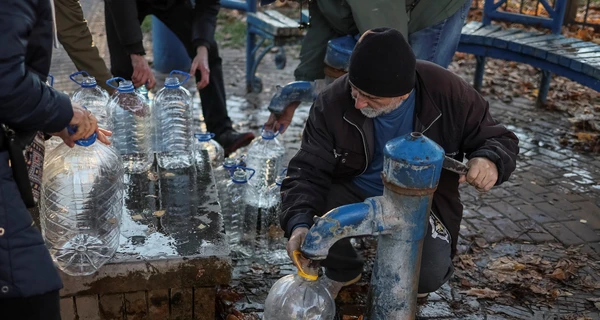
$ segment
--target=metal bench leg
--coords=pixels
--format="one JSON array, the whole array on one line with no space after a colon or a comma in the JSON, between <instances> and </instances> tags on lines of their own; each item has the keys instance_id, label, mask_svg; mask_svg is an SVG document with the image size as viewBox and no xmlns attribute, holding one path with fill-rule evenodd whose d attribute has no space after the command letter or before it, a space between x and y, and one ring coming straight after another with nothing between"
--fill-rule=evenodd
<instances>
[{"instance_id":1,"label":"metal bench leg","mask_svg":"<svg viewBox=\"0 0 600 320\"><path fill-rule=\"evenodd\" d=\"M536 102L536 107L540 107L540 108L545 106L546 102L547 95L549 90L550 82L552 78L552 73L548 71L543 70L540 85Z\"/></svg>"},{"instance_id":2,"label":"metal bench leg","mask_svg":"<svg viewBox=\"0 0 600 320\"><path fill-rule=\"evenodd\" d=\"M255 50L256 44L256 34L250 31L250 27L248 24L247 29L247 33L246 56L246 84L247 92L252 92L252 86L254 79L254 69L256 49Z\"/></svg>"},{"instance_id":3,"label":"metal bench leg","mask_svg":"<svg viewBox=\"0 0 600 320\"><path fill-rule=\"evenodd\" d=\"M476 67L473 86L479 93L481 90L482 84L485 66L486 61L486 57L484 56L475 56L476 58L476 63L477 61Z\"/></svg>"}]
</instances>

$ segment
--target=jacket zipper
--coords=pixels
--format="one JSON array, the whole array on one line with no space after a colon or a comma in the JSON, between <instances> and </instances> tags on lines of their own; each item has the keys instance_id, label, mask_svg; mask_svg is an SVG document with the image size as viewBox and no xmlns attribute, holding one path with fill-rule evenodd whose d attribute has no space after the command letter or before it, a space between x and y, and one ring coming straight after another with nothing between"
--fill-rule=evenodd
<instances>
[{"instance_id":1,"label":"jacket zipper","mask_svg":"<svg viewBox=\"0 0 600 320\"><path fill-rule=\"evenodd\" d=\"M430 129L433 124L442 116L441 112L430 124L430 125L421 132L423 134L429 129Z\"/></svg>"},{"instance_id":2,"label":"jacket zipper","mask_svg":"<svg viewBox=\"0 0 600 320\"><path fill-rule=\"evenodd\" d=\"M356 128L359 132L361 136L363 144L365 156L365 165L364 170L358 175L362 175L367 169L369 165L368 155L368 151L366 145L366 140L364 136L364 134L357 125L348 120L344 114L343 118L344 120Z\"/></svg>"}]
</instances>

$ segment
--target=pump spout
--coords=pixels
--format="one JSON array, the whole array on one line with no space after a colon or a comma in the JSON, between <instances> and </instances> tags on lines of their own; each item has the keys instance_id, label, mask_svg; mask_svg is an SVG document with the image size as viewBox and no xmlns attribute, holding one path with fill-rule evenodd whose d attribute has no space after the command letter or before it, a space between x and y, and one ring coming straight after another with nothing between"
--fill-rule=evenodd
<instances>
[{"instance_id":1,"label":"pump spout","mask_svg":"<svg viewBox=\"0 0 600 320\"><path fill-rule=\"evenodd\" d=\"M316 218L316 224L309 231L302 245L301 250L304 256L312 260L322 260L326 258L330 248L333 244L342 239L348 237L354 237L378 234L381 229L379 221L383 221L382 214L378 200L379 197L365 199L365 202L346 205L333 209L320 218Z\"/></svg>"},{"instance_id":2,"label":"pump spout","mask_svg":"<svg viewBox=\"0 0 600 320\"><path fill-rule=\"evenodd\" d=\"M296 101L312 103L325 85L325 80L321 79L313 81L297 81L289 83L283 87L277 85L275 94L272 98L268 107L269 111L277 115L282 114L286 107L291 103Z\"/></svg>"}]
</instances>

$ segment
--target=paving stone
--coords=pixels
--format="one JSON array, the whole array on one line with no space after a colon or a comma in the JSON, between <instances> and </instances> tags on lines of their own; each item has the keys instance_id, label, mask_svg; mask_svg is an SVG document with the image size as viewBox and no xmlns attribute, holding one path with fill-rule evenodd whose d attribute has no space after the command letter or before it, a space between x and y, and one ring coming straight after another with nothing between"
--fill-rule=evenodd
<instances>
[{"instance_id":1,"label":"paving stone","mask_svg":"<svg viewBox=\"0 0 600 320\"><path fill-rule=\"evenodd\" d=\"M514 197L514 195L512 193L505 189L500 187L495 187L486 193L501 199L505 199L510 197Z\"/></svg>"},{"instance_id":2,"label":"paving stone","mask_svg":"<svg viewBox=\"0 0 600 320\"><path fill-rule=\"evenodd\" d=\"M60 309L61 319L64 320L75 320L77 316L75 310L75 303L73 297L68 297L66 298L61 298L60 301Z\"/></svg>"},{"instance_id":3,"label":"paving stone","mask_svg":"<svg viewBox=\"0 0 600 320\"><path fill-rule=\"evenodd\" d=\"M477 211L469 209L464 209L463 212L463 218L480 218L480 216L477 212Z\"/></svg>"},{"instance_id":4,"label":"paving stone","mask_svg":"<svg viewBox=\"0 0 600 320\"><path fill-rule=\"evenodd\" d=\"M492 225L489 221L480 219L468 219L467 221L474 226L479 235L489 242L497 242L505 238L505 237L497 228Z\"/></svg>"},{"instance_id":5,"label":"paving stone","mask_svg":"<svg viewBox=\"0 0 600 320\"><path fill-rule=\"evenodd\" d=\"M506 236L511 239L518 239L527 241L532 240L528 236L524 234L524 230L522 229L512 221L503 217L502 219L491 220L494 225Z\"/></svg>"},{"instance_id":6,"label":"paving stone","mask_svg":"<svg viewBox=\"0 0 600 320\"><path fill-rule=\"evenodd\" d=\"M584 202L580 202L576 204L581 208L570 212L575 217L586 220L588 225L593 229L600 229L600 207L593 202L589 201Z\"/></svg>"},{"instance_id":7,"label":"paving stone","mask_svg":"<svg viewBox=\"0 0 600 320\"><path fill-rule=\"evenodd\" d=\"M553 159L558 160L564 160L569 158L569 157L565 155L558 152L543 148L540 148L537 150L541 155L546 156L547 156Z\"/></svg>"},{"instance_id":8,"label":"paving stone","mask_svg":"<svg viewBox=\"0 0 600 320\"><path fill-rule=\"evenodd\" d=\"M535 173L531 171L527 171L520 174L521 178L527 182L534 185L541 187L552 184L551 179L538 175ZM539 192L536 192L532 190L535 194Z\"/></svg>"},{"instance_id":9,"label":"paving stone","mask_svg":"<svg viewBox=\"0 0 600 320\"><path fill-rule=\"evenodd\" d=\"M564 211L549 203L538 203L534 204L534 206L541 210L544 215L551 217L555 220L560 221L566 221L574 219L572 213L568 213L568 214Z\"/></svg>"},{"instance_id":10,"label":"paving stone","mask_svg":"<svg viewBox=\"0 0 600 320\"><path fill-rule=\"evenodd\" d=\"M418 310L418 316L424 319L436 319L444 317L452 317L454 314L449 304L445 302L437 302L427 303Z\"/></svg>"},{"instance_id":11,"label":"paving stone","mask_svg":"<svg viewBox=\"0 0 600 320\"><path fill-rule=\"evenodd\" d=\"M571 188L561 184L556 184L558 185L547 186L547 187L550 191L560 195L565 199L570 202L574 202L583 201L587 200L587 198L582 196L577 192L572 191Z\"/></svg>"},{"instance_id":12,"label":"paving stone","mask_svg":"<svg viewBox=\"0 0 600 320\"><path fill-rule=\"evenodd\" d=\"M540 232L530 231L532 232L527 232L527 235L531 238L533 242L538 243L545 243L549 242L556 241L556 238L554 236L547 232Z\"/></svg>"},{"instance_id":13,"label":"paving stone","mask_svg":"<svg viewBox=\"0 0 600 320\"><path fill-rule=\"evenodd\" d=\"M543 193L547 193L551 192L550 190L545 187L541 186L536 183L532 183L531 180L525 179L528 177L523 177L522 179L524 180L522 184L521 185L522 188L527 190L534 194L538 195Z\"/></svg>"},{"instance_id":14,"label":"paving stone","mask_svg":"<svg viewBox=\"0 0 600 320\"><path fill-rule=\"evenodd\" d=\"M532 312L522 307L517 307L502 305L494 305L488 308L488 310L490 310L496 313L504 314L518 319L531 319L532 315Z\"/></svg>"},{"instance_id":15,"label":"paving stone","mask_svg":"<svg viewBox=\"0 0 600 320\"><path fill-rule=\"evenodd\" d=\"M583 240L570 230L563 224L559 223L548 223L543 225L544 228L564 245L577 245L586 242Z\"/></svg>"},{"instance_id":16,"label":"paving stone","mask_svg":"<svg viewBox=\"0 0 600 320\"><path fill-rule=\"evenodd\" d=\"M580 238L586 242L596 242L600 241L600 230L594 230L590 228L587 224L582 223L578 220L576 221L570 221L563 223L566 227L574 233Z\"/></svg>"},{"instance_id":17,"label":"paving stone","mask_svg":"<svg viewBox=\"0 0 600 320\"><path fill-rule=\"evenodd\" d=\"M489 205L506 217L513 221L523 220L527 219L527 217L513 206L504 201L500 201L496 203L492 203Z\"/></svg>"},{"instance_id":18,"label":"paving stone","mask_svg":"<svg viewBox=\"0 0 600 320\"><path fill-rule=\"evenodd\" d=\"M545 199L528 189L522 186L519 186L512 189L511 188L511 192L521 199L528 203L534 203L547 201Z\"/></svg>"},{"instance_id":19,"label":"paving stone","mask_svg":"<svg viewBox=\"0 0 600 320\"><path fill-rule=\"evenodd\" d=\"M570 202L565 199L562 195L554 193L548 193L550 194L545 194L541 195L541 197L547 200L549 204L550 204L562 210L566 211L580 209L577 205Z\"/></svg>"},{"instance_id":20,"label":"paving stone","mask_svg":"<svg viewBox=\"0 0 600 320\"><path fill-rule=\"evenodd\" d=\"M460 236L464 238L467 238L478 235L477 230L473 225L469 223L467 219L463 219L461 222L460 231Z\"/></svg>"},{"instance_id":21,"label":"paving stone","mask_svg":"<svg viewBox=\"0 0 600 320\"><path fill-rule=\"evenodd\" d=\"M477 212L485 217L485 218L490 219L499 218L503 216L497 211L491 207L489 206L483 206L478 209L477 208Z\"/></svg>"}]
</instances>

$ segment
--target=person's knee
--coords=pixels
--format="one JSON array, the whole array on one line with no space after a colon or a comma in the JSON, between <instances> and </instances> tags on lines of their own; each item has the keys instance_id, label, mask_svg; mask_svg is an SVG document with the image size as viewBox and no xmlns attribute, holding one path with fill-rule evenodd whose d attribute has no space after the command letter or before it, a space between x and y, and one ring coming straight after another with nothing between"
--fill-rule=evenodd
<instances>
[{"instance_id":1,"label":"person's knee","mask_svg":"<svg viewBox=\"0 0 600 320\"><path fill-rule=\"evenodd\" d=\"M447 282L452 275L454 270L451 260L449 264L433 264L433 263L422 266L420 273L418 291L420 293L428 293L436 291L445 283Z\"/></svg>"}]
</instances>

